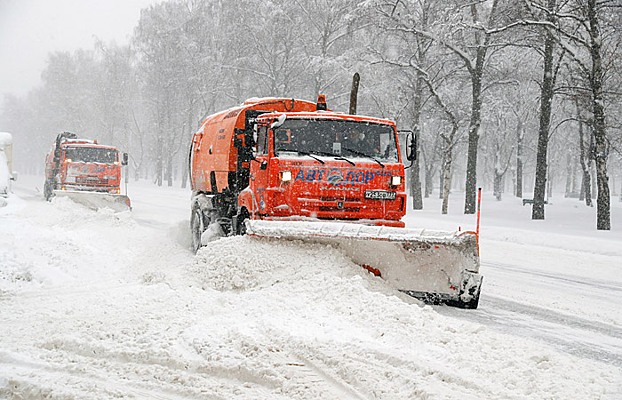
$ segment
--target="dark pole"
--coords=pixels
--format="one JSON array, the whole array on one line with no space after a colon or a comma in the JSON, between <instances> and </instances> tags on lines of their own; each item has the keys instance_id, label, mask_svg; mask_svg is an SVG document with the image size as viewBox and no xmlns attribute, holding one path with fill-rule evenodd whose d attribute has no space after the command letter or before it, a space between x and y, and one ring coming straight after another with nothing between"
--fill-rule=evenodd
<instances>
[{"instance_id":1,"label":"dark pole","mask_svg":"<svg viewBox=\"0 0 622 400\"><path fill-rule=\"evenodd\" d=\"M350 101L349 114L353 115L356 114L357 105L358 87L359 89L360 76L358 72L354 74L352 83L352 87L350 97Z\"/></svg>"}]
</instances>

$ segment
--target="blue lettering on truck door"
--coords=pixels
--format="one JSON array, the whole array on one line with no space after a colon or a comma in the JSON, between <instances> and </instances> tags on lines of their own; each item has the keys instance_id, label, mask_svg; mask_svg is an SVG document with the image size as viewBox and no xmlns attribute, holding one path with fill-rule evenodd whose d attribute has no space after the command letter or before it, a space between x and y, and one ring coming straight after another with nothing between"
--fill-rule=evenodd
<instances>
[{"instance_id":1,"label":"blue lettering on truck door","mask_svg":"<svg viewBox=\"0 0 622 400\"><path fill-rule=\"evenodd\" d=\"M347 184L354 185L367 184L372 181L377 176L382 176L386 174L382 172L377 173L373 171L348 171L344 176L341 170L336 168L331 169L309 169L305 170L301 169L296 172L294 181L313 182L320 182L325 181L332 185L338 185Z\"/></svg>"}]
</instances>

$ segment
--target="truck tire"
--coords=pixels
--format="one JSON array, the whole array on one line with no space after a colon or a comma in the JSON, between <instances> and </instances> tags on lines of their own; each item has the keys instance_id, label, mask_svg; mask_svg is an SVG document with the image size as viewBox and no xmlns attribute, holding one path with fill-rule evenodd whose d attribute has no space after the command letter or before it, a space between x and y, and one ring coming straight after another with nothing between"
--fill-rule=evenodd
<instances>
[{"instance_id":1,"label":"truck tire","mask_svg":"<svg viewBox=\"0 0 622 400\"><path fill-rule=\"evenodd\" d=\"M51 186L47 180L46 180L44 184L44 196L46 201L51 201L51 199L53 195L53 190Z\"/></svg>"},{"instance_id":2,"label":"truck tire","mask_svg":"<svg viewBox=\"0 0 622 400\"><path fill-rule=\"evenodd\" d=\"M249 217L250 215L246 208L243 207L237 216L236 221L236 226L235 233L238 235L245 235L246 233L246 226L245 222Z\"/></svg>"},{"instance_id":3,"label":"truck tire","mask_svg":"<svg viewBox=\"0 0 622 400\"><path fill-rule=\"evenodd\" d=\"M191 219L190 223L192 238L192 249L195 254L202 246L201 239L203 233L206 229L207 225L205 216L202 211L199 207L194 207L191 215Z\"/></svg>"}]
</instances>

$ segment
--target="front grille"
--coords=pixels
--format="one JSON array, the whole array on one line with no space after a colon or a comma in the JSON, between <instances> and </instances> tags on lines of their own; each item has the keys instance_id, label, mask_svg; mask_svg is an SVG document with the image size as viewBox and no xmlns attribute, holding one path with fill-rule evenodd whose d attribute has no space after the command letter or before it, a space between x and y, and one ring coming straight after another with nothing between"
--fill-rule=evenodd
<instances>
[{"instance_id":1,"label":"front grille","mask_svg":"<svg viewBox=\"0 0 622 400\"><path fill-rule=\"evenodd\" d=\"M109 184L107 179L102 179L90 177L77 177L76 179L76 183L80 184L93 185L97 185L97 186L101 185L105 185Z\"/></svg>"},{"instance_id":2,"label":"front grille","mask_svg":"<svg viewBox=\"0 0 622 400\"><path fill-rule=\"evenodd\" d=\"M319 209L319 211L328 212L355 212L357 213L361 211L361 207L349 207L339 208L336 206L321 206L317 209Z\"/></svg>"},{"instance_id":3,"label":"front grille","mask_svg":"<svg viewBox=\"0 0 622 400\"><path fill-rule=\"evenodd\" d=\"M360 202L362 198L354 197L346 197L345 199L341 197L328 196L319 197L321 201L339 201L356 202Z\"/></svg>"}]
</instances>

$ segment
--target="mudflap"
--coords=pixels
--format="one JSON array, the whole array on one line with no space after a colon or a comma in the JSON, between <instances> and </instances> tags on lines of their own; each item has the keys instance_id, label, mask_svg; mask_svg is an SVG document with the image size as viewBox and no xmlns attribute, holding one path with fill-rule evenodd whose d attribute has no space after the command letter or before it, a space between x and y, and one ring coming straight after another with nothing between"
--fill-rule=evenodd
<instances>
[{"instance_id":1,"label":"mudflap","mask_svg":"<svg viewBox=\"0 0 622 400\"><path fill-rule=\"evenodd\" d=\"M392 287L429 304L440 304L469 309L478 307L482 277L479 273L479 256L476 232L447 232L418 229L372 226L354 223L303 221L279 221L251 220L247 223L247 234L252 236L320 242L338 248L355 263L382 278Z\"/></svg>"},{"instance_id":2,"label":"mudflap","mask_svg":"<svg viewBox=\"0 0 622 400\"><path fill-rule=\"evenodd\" d=\"M121 212L131 210L131 203L129 197L125 195L83 191L55 190L53 194L57 197L65 197L70 199L76 203L83 205L94 210L109 208L116 212Z\"/></svg>"}]
</instances>

